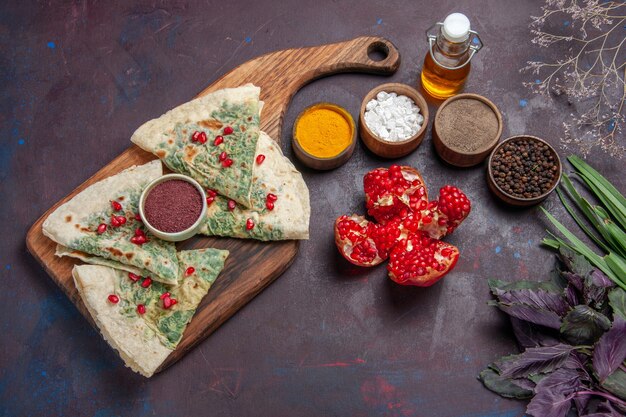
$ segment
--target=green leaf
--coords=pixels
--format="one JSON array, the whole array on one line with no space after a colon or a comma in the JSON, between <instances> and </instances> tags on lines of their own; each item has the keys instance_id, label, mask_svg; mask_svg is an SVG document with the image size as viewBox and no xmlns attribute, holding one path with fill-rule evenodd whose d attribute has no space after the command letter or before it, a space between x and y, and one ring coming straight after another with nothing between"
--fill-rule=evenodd
<instances>
[{"instance_id":1,"label":"green leaf","mask_svg":"<svg viewBox=\"0 0 626 417\"><path fill-rule=\"evenodd\" d=\"M518 399L527 399L532 397L533 393L532 391L521 387L517 385L509 378L504 378L491 368L488 367L479 374L479 378L486 388L504 397Z\"/></svg>"},{"instance_id":2,"label":"green leaf","mask_svg":"<svg viewBox=\"0 0 626 417\"><path fill-rule=\"evenodd\" d=\"M595 177L597 182L601 184L620 202L622 206L626 207L626 198L603 176L591 166L584 161L579 157L575 155L568 156L568 161L574 166L577 171L581 172L585 172Z\"/></svg>"},{"instance_id":3,"label":"green leaf","mask_svg":"<svg viewBox=\"0 0 626 417\"><path fill-rule=\"evenodd\" d=\"M601 383L601 387L622 399L626 401L626 373L621 369L617 369L616 371L607 377L603 383Z\"/></svg>"},{"instance_id":4,"label":"green leaf","mask_svg":"<svg viewBox=\"0 0 626 417\"><path fill-rule=\"evenodd\" d=\"M609 303L612 308L614 315L619 315L626 321L626 292L620 288L616 288L608 293Z\"/></svg>"},{"instance_id":5,"label":"green leaf","mask_svg":"<svg viewBox=\"0 0 626 417\"><path fill-rule=\"evenodd\" d=\"M553 236L561 245L564 245L584 256L591 263L601 270L618 285L625 289L626 289L626 284L620 277L626 276L625 273L620 274L616 274L613 269L608 266L604 258L601 257L592 251L553 216L546 210L542 207L541 209L547 217L552 223L571 243L571 246L557 237Z\"/></svg>"},{"instance_id":6,"label":"green leaf","mask_svg":"<svg viewBox=\"0 0 626 417\"><path fill-rule=\"evenodd\" d=\"M621 277L622 281L626 280L626 261L618 255L613 253L609 253L608 255L604 257L606 263L609 268L614 272L616 276Z\"/></svg>"},{"instance_id":7,"label":"green leaf","mask_svg":"<svg viewBox=\"0 0 626 417\"><path fill-rule=\"evenodd\" d=\"M570 342L575 345L590 344L596 341L604 332L610 328L611 322L606 316L585 305L578 305L565 316L560 331L563 336Z\"/></svg>"},{"instance_id":8,"label":"green leaf","mask_svg":"<svg viewBox=\"0 0 626 417\"><path fill-rule=\"evenodd\" d=\"M595 182L593 178L581 173L579 175L585 182L596 196L609 211L622 228L626 229L626 207L620 205L620 204L614 196L608 192L606 188Z\"/></svg>"},{"instance_id":9,"label":"green leaf","mask_svg":"<svg viewBox=\"0 0 626 417\"><path fill-rule=\"evenodd\" d=\"M561 245L557 240L547 238L543 238L541 243L546 246L554 250L560 250L558 249L562 246Z\"/></svg>"},{"instance_id":10,"label":"green leaf","mask_svg":"<svg viewBox=\"0 0 626 417\"><path fill-rule=\"evenodd\" d=\"M567 175L563 174L562 181L562 185L567 191L572 199L576 204L579 210L583 212L591 224L598 230L600 226L598 220L594 215L588 202L581 197L574 187ZM598 246L606 252L610 251L606 244L595 235L582 221L568 204L560 188L557 188L557 193L564 207L579 226Z\"/></svg>"},{"instance_id":11,"label":"green leaf","mask_svg":"<svg viewBox=\"0 0 626 417\"><path fill-rule=\"evenodd\" d=\"M597 198L604 203L607 208L625 230L626 228L626 199L608 180L592 167L577 156L573 155L567 158L577 171L579 175L583 180L596 195Z\"/></svg>"}]
</instances>

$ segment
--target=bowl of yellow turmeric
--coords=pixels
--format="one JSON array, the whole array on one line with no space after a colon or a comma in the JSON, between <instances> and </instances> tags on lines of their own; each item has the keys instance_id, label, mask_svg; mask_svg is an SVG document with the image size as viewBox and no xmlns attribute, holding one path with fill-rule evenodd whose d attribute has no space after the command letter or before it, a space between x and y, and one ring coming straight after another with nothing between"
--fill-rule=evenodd
<instances>
[{"instance_id":1,"label":"bowl of yellow turmeric","mask_svg":"<svg viewBox=\"0 0 626 417\"><path fill-rule=\"evenodd\" d=\"M355 123L350 113L342 107L332 103L321 102L312 105L304 109L297 118L294 124L293 131L292 147L297 158L308 167L319 170L328 170L336 168L345 163L351 156L355 147L357 136Z\"/></svg>"}]
</instances>

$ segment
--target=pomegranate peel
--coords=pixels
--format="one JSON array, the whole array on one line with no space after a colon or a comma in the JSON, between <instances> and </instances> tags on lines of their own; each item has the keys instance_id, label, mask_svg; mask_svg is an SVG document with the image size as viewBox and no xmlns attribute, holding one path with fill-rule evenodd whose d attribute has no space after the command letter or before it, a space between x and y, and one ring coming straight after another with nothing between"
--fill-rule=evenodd
<instances>
[{"instance_id":1,"label":"pomegranate peel","mask_svg":"<svg viewBox=\"0 0 626 417\"><path fill-rule=\"evenodd\" d=\"M335 242L340 253L350 262L359 266L374 266L383 262L386 258L386 253L380 253L374 238L376 235L376 224L368 221L363 216L355 215L349 216L340 216L335 223Z\"/></svg>"}]
</instances>

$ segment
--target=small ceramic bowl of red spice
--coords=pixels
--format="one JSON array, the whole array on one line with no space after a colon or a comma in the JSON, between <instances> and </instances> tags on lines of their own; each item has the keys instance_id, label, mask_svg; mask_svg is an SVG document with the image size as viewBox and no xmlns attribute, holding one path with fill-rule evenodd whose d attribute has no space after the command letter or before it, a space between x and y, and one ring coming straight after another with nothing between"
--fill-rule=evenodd
<instances>
[{"instance_id":1,"label":"small ceramic bowl of red spice","mask_svg":"<svg viewBox=\"0 0 626 417\"><path fill-rule=\"evenodd\" d=\"M201 226L207 210L206 195L203 189L198 182L188 176L177 174L169 174L158 178L148 184L141 194L139 205L139 210L142 221L149 231L157 237L167 241L181 241L189 238L196 234Z\"/></svg>"}]
</instances>

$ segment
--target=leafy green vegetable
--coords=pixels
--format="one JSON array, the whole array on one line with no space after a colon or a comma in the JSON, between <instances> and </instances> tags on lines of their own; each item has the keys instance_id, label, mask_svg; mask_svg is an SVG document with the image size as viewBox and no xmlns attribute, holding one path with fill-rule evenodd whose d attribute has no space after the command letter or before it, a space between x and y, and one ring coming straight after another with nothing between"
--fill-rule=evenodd
<instances>
[{"instance_id":1,"label":"leafy green vegetable","mask_svg":"<svg viewBox=\"0 0 626 417\"><path fill-rule=\"evenodd\" d=\"M613 310L613 314L621 316L626 321L626 291L619 288L616 288L609 292L608 297L610 305Z\"/></svg>"},{"instance_id":2,"label":"leafy green vegetable","mask_svg":"<svg viewBox=\"0 0 626 417\"><path fill-rule=\"evenodd\" d=\"M543 208L546 216L562 237L552 234L543 240L544 245L556 251L560 263L547 280L538 282L520 281L509 283L492 279L488 283L495 300L488 302L510 315L515 337L524 351L517 355L508 355L491 364L478 377L488 389L508 398L531 398L526 412L533 417L565 417L575 410L578 415L588 417L611 417L626 414L626 198L604 177L578 157L572 155L569 159L576 171L574 176L582 181L601 204L596 206L582 197L568 176L564 174L558 195L566 210L585 234L604 252L599 255Z\"/></svg>"},{"instance_id":3,"label":"leafy green vegetable","mask_svg":"<svg viewBox=\"0 0 626 417\"><path fill-rule=\"evenodd\" d=\"M620 315L616 315L610 330L603 334L595 346L593 354L593 367L601 383L611 374L615 371L626 358L626 325L626 321Z\"/></svg>"},{"instance_id":4,"label":"leafy green vegetable","mask_svg":"<svg viewBox=\"0 0 626 417\"><path fill-rule=\"evenodd\" d=\"M529 348L519 355L513 355L507 356L495 362L495 365L500 372L501 377L514 377L512 378L526 377L533 374L550 372L561 367L568 358L574 346L561 343L553 346L534 348Z\"/></svg>"},{"instance_id":5,"label":"leafy green vegetable","mask_svg":"<svg viewBox=\"0 0 626 417\"><path fill-rule=\"evenodd\" d=\"M531 398L533 394L533 391L519 386L511 379L500 376L493 368L486 368L479 374L479 378L487 388L506 398L524 399Z\"/></svg>"},{"instance_id":6,"label":"leafy green vegetable","mask_svg":"<svg viewBox=\"0 0 626 417\"><path fill-rule=\"evenodd\" d=\"M564 338L572 344L589 344L595 342L604 332L610 328L611 322L608 318L601 313L586 305L578 305L564 317L560 331Z\"/></svg>"},{"instance_id":7,"label":"leafy green vegetable","mask_svg":"<svg viewBox=\"0 0 626 417\"><path fill-rule=\"evenodd\" d=\"M601 385L601 387L612 393L616 395L623 400L626 400L626 372L621 369L617 369L613 374L609 375L606 379Z\"/></svg>"}]
</instances>

